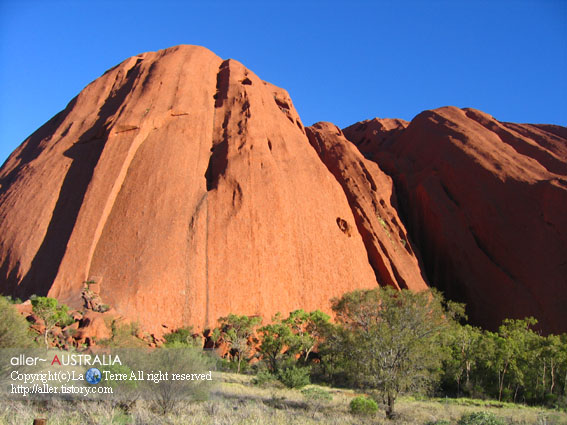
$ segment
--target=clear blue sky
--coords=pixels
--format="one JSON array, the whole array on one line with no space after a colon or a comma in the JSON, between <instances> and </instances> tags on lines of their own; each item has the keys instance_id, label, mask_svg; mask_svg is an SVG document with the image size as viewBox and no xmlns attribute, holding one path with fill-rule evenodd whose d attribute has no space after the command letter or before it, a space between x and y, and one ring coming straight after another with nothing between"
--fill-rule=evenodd
<instances>
[{"instance_id":1,"label":"clear blue sky","mask_svg":"<svg viewBox=\"0 0 567 425\"><path fill-rule=\"evenodd\" d=\"M130 56L179 44L196 44L205 46L224 58L236 58L262 78L288 90L305 125L320 121L330 121L342 127L372 117L396 117L409 120L423 110L448 105L478 108L504 121L567 124L567 0L463 1L263 1L96 1L0 0L0 163L37 128L63 108L82 88L109 68Z\"/></svg>"}]
</instances>

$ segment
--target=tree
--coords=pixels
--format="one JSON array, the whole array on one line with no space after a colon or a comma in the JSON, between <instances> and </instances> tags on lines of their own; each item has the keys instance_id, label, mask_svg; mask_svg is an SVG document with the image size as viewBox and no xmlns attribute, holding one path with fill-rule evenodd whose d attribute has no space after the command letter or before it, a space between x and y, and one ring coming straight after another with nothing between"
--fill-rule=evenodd
<instances>
[{"instance_id":1,"label":"tree","mask_svg":"<svg viewBox=\"0 0 567 425\"><path fill-rule=\"evenodd\" d=\"M522 320L505 319L499 329L496 341L495 359L494 364L496 368L498 376L498 400L501 401L503 396L504 384L508 379L510 391L514 390L514 402L518 391L524 384L524 371L528 368L522 367L522 363L527 363L526 357L529 353L530 343L537 336L529 328L537 323L537 320L531 316Z\"/></svg>"},{"instance_id":2,"label":"tree","mask_svg":"<svg viewBox=\"0 0 567 425\"><path fill-rule=\"evenodd\" d=\"M289 317L282 322L290 327L291 331L295 336L294 341L295 345L293 348L303 354L302 356L304 364L308 362L309 356L313 351L317 344L321 342L329 327L330 316L318 310L309 312L299 309L290 313Z\"/></svg>"},{"instance_id":3,"label":"tree","mask_svg":"<svg viewBox=\"0 0 567 425\"><path fill-rule=\"evenodd\" d=\"M258 350L262 357L265 361L270 372L275 375L279 372L281 364L284 359L288 359L293 356L299 351L300 345L297 338L289 325L283 322L279 313L271 319L274 322L259 329L262 335L260 346Z\"/></svg>"},{"instance_id":4,"label":"tree","mask_svg":"<svg viewBox=\"0 0 567 425\"><path fill-rule=\"evenodd\" d=\"M360 387L376 392L380 395L385 406L387 418L393 418L395 402L399 394L406 391L424 389L434 382L441 364L442 354L438 338L442 330L446 328L454 315L453 311L448 310L443 306L441 294L432 290L417 293L405 290L400 291L388 287L378 289L353 291L331 301L338 323L337 330L340 349L351 359L347 372Z\"/></svg>"},{"instance_id":5,"label":"tree","mask_svg":"<svg viewBox=\"0 0 567 425\"><path fill-rule=\"evenodd\" d=\"M555 335L550 335L540 341L542 346L540 360L543 364L542 370L542 385L544 398L551 395L553 397L554 393L558 394L561 390L560 386L560 382L563 377L564 381L564 388L567 383L567 341L562 343L561 336ZM563 338L565 339L566 335L564 333ZM564 389L564 395L567 395ZM546 380L546 373L548 377Z\"/></svg>"},{"instance_id":6,"label":"tree","mask_svg":"<svg viewBox=\"0 0 567 425\"><path fill-rule=\"evenodd\" d=\"M237 373L240 373L242 357L249 357L251 351L250 340L254 334L256 328L261 322L261 317L255 316L251 316L230 314L226 317L222 317L218 320L221 326L213 331L212 338L215 343L221 338L229 345L234 354L238 359Z\"/></svg>"},{"instance_id":7,"label":"tree","mask_svg":"<svg viewBox=\"0 0 567 425\"><path fill-rule=\"evenodd\" d=\"M483 335L480 329L467 324L463 326L456 321L444 334L443 342L447 349L447 356L444 360L443 370L444 380L450 383L454 382L456 385L456 395L460 396L463 389L470 394L472 387L472 378L477 365L480 342Z\"/></svg>"},{"instance_id":8,"label":"tree","mask_svg":"<svg viewBox=\"0 0 567 425\"><path fill-rule=\"evenodd\" d=\"M31 296L31 300L33 311L39 318L43 320L45 328L44 333L44 341L47 349L49 348L48 341L48 335L56 325L65 326L71 323L72 319L68 313L68 307L65 305L60 305L55 298Z\"/></svg>"},{"instance_id":9,"label":"tree","mask_svg":"<svg viewBox=\"0 0 567 425\"><path fill-rule=\"evenodd\" d=\"M282 319L280 312L272 318L272 323L261 328L261 343L258 350L271 373L281 382L288 387L299 387L309 383L312 368L309 364L309 357L317 345L322 342L327 329L331 327L329 321L330 317L324 313L318 310L309 313L300 309L291 312L288 318Z\"/></svg>"}]
</instances>

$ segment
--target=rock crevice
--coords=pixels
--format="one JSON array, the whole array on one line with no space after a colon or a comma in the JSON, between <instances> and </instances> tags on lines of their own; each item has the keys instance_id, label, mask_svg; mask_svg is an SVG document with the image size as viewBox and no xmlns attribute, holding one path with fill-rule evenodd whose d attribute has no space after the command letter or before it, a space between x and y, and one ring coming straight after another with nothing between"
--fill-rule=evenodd
<instances>
[{"instance_id":1,"label":"rock crevice","mask_svg":"<svg viewBox=\"0 0 567 425\"><path fill-rule=\"evenodd\" d=\"M412 251L404 228L400 226L396 211L390 200L394 197L392 181L374 164L365 159L345 137L337 127L329 123L317 123L311 127L307 127L306 131L309 141L318 154L320 159L341 186L347 199L355 220L356 227L365 245L368 260L374 271L379 284L392 286L398 289L422 290L428 288L421 274L418 261Z\"/></svg>"}]
</instances>

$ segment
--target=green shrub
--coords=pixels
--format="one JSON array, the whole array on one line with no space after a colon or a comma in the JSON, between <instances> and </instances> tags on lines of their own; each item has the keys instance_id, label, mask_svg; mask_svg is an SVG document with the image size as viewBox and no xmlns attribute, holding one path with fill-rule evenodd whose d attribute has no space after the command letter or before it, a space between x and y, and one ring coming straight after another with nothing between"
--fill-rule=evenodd
<instances>
[{"instance_id":1,"label":"green shrub","mask_svg":"<svg viewBox=\"0 0 567 425\"><path fill-rule=\"evenodd\" d=\"M30 299L32 304L33 312L44 321L46 327L51 328L55 326L63 327L73 323L73 319L68 312L69 310L67 305L59 303L57 299L48 297L42 297L33 295Z\"/></svg>"},{"instance_id":2,"label":"green shrub","mask_svg":"<svg viewBox=\"0 0 567 425\"><path fill-rule=\"evenodd\" d=\"M350 403L350 409L351 413L355 414L364 415L373 415L378 411L378 407L377 403L373 400L362 396L359 396L352 399Z\"/></svg>"},{"instance_id":3,"label":"green shrub","mask_svg":"<svg viewBox=\"0 0 567 425\"><path fill-rule=\"evenodd\" d=\"M146 343L142 340L138 338L139 330L139 324L136 322L124 323L118 320L112 320L110 324L107 324L110 328L112 336L110 338L97 341L97 344L103 347L118 348L138 348L146 346Z\"/></svg>"},{"instance_id":4,"label":"green shrub","mask_svg":"<svg viewBox=\"0 0 567 425\"><path fill-rule=\"evenodd\" d=\"M32 341L27 322L16 310L9 299L0 296L0 348L7 348L26 347L31 345Z\"/></svg>"},{"instance_id":5,"label":"green shrub","mask_svg":"<svg viewBox=\"0 0 567 425\"><path fill-rule=\"evenodd\" d=\"M484 411L480 411L463 415L459 421L457 425L505 425L504 421L493 414L489 412Z\"/></svg>"},{"instance_id":6,"label":"green shrub","mask_svg":"<svg viewBox=\"0 0 567 425\"><path fill-rule=\"evenodd\" d=\"M236 371L238 373L247 368L249 358L252 353L252 340L255 332L255 328L261 323L261 317L257 316L252 316L229 314L228 316L219 318L220 328L215 328L211 334L211 339L216 344L223 340L229 347L228 357L237 364Z\"/></svg>"},{"instance_id":7,"label":"green shrub","mask_svg":"<svg viewBox=\"0 0 567 425\"><path fill-rule=\"evenodd\" d=\"M219 356L216 360L216 364L217 370L224 372L235 373L236 373L237 368L237 364L230 361L230 360L220 357Z\"/></svg>"},{"instance_id":8,"label":"green shrub","mask_svg":"<svg viewBox=\"0 0 567 425\"><path fill-rule=\"evenodd\" d=\"M287 368L283 370L278 373L278 380L283 383L286 387L291 388L301 388L309 384L310 384L310 368L293 366Z\"/></svg>"},{"instance_id":9,"label":"green shrub","mask_svg":"<svg viewBox=\"0 0 567 425\"><path fill-rule=\"evenodd\" d=\"M68 306L59 303L57 299L48 297L41 297L34 295L30 298L32 305L33 311L39 318L43 320L45 328L44 333L44 342L47 350L49 346L49 341L48 337L55 326L59 326L62 328L73 323L73 318L68 313Z\"/></svg>"},{"instance_id":10,"label":"green shrub","mask_svg":"<svg viewBox=\"0 0 567 425\"><path fill-rule=\"evenodd\" d=\"M311 388L307 388L300 391L306 399L312 401L332 401L332 396L329 392L317 387L313 387Z\"/></svg>"},{"instance_id":11,"label":"green shrub","mask_svg":"<svg viewBox=\"0 0 567 425\"><path fill-rule=\"evenodd\" d=\"M269 382L276 380L276 378L273 374L268 371L264 371L257 372L257 375L252 379L252 383L255 385L261 386Z\"/></svg>"},{"instance_id":12,"label":"green shrub","mask_svg":"<svg viewBox=\"0 0 567 425\"><path fill-rule=\"evenodd\" d=\"M193 327L191 326L180 328L168 334L164 335L165 343L164 345L167 347L172 347L189 346L193 345Z\"/></svg>"},{"instance_id":13,"label":"green shrub","mask_svg":"<svg viewBox=\"0 0 567 425\"><path fill-rule=\"evenodd\" d=\"M164 379L157 383L144 381L146 394L150 394L160 413L165 414L176 411L179 405L191 401L204 401L208 399L214 381L205 379L195 380L172 380ZM155 370L156 365L163 373L189 373L204 374L211 373L214 368L214 361L211 357L204 354L202 350L195 347L187 346L182 348L169 348L165 347L154 350L147 355L141 364L142 368Z\"/></svg>"},{"instance_id":14,"label":"green shrub","mask_svg":"<svg viewBox=\"0 0 567 425\"><path fill-rule=\"evenodd\" d=\"M302 395L304 396L310 408L316 411L320 411L324 409L332 400L332 395L327 391L323 389L316 387L304 388L306 389L301 390Z\"/></svg>"},{"instance_id":15,"label":"green shrub","mask_svg":"<svg viewBox=\"0 0 567 425\"><path fill-rule=\"evenodd\" d=\"M73 321L72 317L68 314L69 310L68 306L64 304L60 304L56 298L44 297L32 295L30 299L34 313L45 322L47 327L53 323L53 327L57 325L62 327L72 323Z\"/></svg>"}]
</instances>

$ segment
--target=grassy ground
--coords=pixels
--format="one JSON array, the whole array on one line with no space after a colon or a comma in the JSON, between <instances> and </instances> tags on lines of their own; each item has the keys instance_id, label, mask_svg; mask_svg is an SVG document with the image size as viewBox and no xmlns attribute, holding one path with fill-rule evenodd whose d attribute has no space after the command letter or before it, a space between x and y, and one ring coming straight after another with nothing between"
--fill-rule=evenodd
<instances>
[{"instance_id":1,"label":"grassy ground","mask_svg":"<svg viewBox=\"0 0 567 425\"><path fill-rule=\"evenodd\" d=\"M333 395L331 401L307 400L300 391L286 389L277 384L269 383L259 387L252 384L250 376L224 373L217 373L214 379L218 382L208 401L192 403L188 402L179 404L165 415L159 415L149 402L138 401L127 414L109 402L81 402L75 403L53 402L45 406L32 403L18 402L0 405L0 424L32 425L34 418L48 418L48 425L117 424L242 425L307 425L314 424L347 425L386 424L391 425L413 425L433 423L443 419L454 425L463 414L482 410L492 412L510 424L519 425L567 425L567 413L525 406L468 399L440 399L418 400L403 397L397 404L398 417L392 421L386 419L382 410L372 417L353 416L349 411L349 401L356 395L355 391L321 387Z\"/></svg>"}]
</instances>

